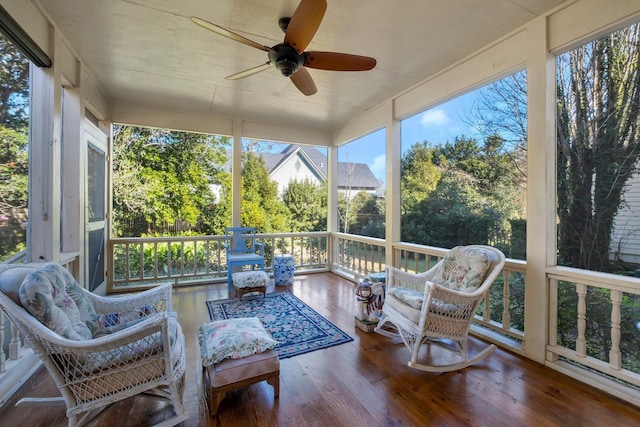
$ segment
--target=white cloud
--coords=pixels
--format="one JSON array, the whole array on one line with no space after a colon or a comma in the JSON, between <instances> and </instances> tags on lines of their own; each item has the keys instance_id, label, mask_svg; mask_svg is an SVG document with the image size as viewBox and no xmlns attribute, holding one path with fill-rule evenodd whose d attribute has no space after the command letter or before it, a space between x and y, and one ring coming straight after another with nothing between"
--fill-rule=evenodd
<instances>
[{"instance_id":1,"label":"white cloud","mask_svg":"<svg viewBox=\"0 0 640 427\"><path fill-rule=\"evenodd\" d=\"M374 158L373 163L369 166L373 174L383 183L385 178L386 164L386 156L383 154Z\"/></svg>"},{"instance_id":2,"label":"white cloud","mask_svg":"<svg viewBox=\"0 0 640 427\"><path fill-rule=\"evenodd\" d=\"M440 109L433 109L427 111L421 116L420 121L421 125L425 127L432 125L439 126L443 126L450 122L450 118L449 118L444 110Z\"/></svg>"}]
</instances>

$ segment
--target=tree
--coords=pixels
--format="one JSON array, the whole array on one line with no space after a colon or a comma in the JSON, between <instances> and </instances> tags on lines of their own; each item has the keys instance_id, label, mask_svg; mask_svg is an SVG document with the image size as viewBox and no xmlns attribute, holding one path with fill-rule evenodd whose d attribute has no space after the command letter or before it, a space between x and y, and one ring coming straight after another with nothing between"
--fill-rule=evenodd
<instances>
[{"instance_id":1,"label":"tree","mask_svg":"<svg viewBox=\"0 0 640 427\"><path fill-rule=\"evenodd\" d=\"M487 136L482 144L476 138L470 138L463 135L455 138L453 143L448 142L442 146L434 148L433 153L434 163L447 169L456 169L468 174L473 177L475 185L480 194L492 200L500 212L503 220L502 228L506 239L510 228L510 221L525 217L526 183L521 173L522 169L515 164L514 159L522 157L516 153L522 149L519 145L513 147L499 135L494 133Z\"/></svg>"},{"instance_id":2,"label":"tree","mask_svg":"<svg viewBox=\"0 0 640 427\"><path fill-rule=\"evenodd\" d=\"M282 195L282 199L290 214L290 225L288 231L295 232L322 231L326 230L327 218L327 189L326 184L318 185L314 184L308 178L301 181L295 180L290 181Z\"/></svg>"},{"instance_id":3,"label":"tree","mask_svg":"<svg viewBox=\"0 0 640 427\"><path fill-rule=\"evenodd\" d=\"M577 48L559 57L557 63L557 179L559 228L558 233L559 261L565 265L599 271L608 271L611 239L615 216L622 204L625 184L636 171L640 152L640 137L638 130L640 123L640 24L636 24Z\"/></svg>"},{"instance_id":4,"label":"tree","mask_svg":"<svg viewBox=\"0 0 640 427\"><path fill-rule=\"evenodd\" d=\"M27 208L28 183L28 140L27 135L5 127L0 124L0 214L7 215L10 208Z\"/></svg>"},{"instance_id":5,"label":"tree","mask_svg":"<svg viewBox=\"0 0 640 427\"><path fill-rule=\"evenodd\" d=\"M365 235L373 237L384 237L384 228L382 228L383 232L383 236L366 234L364 233L367 229L371 232L379 233L379 227L373 225L374 223L378 224L382 222L383 216L380 211L377 201L373 196L365 191L360 191L355 195L351 201L351 216L350 223L352 226L350 231L352 234Z\"/></svg>"},{"instance_id":6,"label":"tree","mask_svg":"<svg viewBox=\"0 0 640 427\"><path fill-rule=\"evenodd\" d=\"M492 133L482 144L476 139L462 135L445 144L430 148L426 142L415 145L403 155L402 184L403 219L401 232L403 240L415 243L445 247L452 247L459 244L495 244L507 250L512 220L521 218L526 194L522 187L514 183L514 177L519 175L512 162L513 154L502 137Z\"/></svg>"},{"instance_id":7,"label":"tree","mask_svg":"<svg viewBox=\"0 0 640 427\"><path fill-rule=\"evenodd\" d=\"M2 36L0 36L0 124L8 128L27 133L28 128L29 108L29 85L28 81L29 73L29 61L7 40Z\"/></svg>"},{"instance_id":8,"label":"tree","mask_svg":"<svg viewBox=\"0 0 640 427\"><path fill-rule=\"evenodd\" d=\"M488 198L479 193L472 177L468 174L454 170L449 170L443 174L434 191L425 199L420 202L413 211L403 217L402 232L402 240L414 243L443 247L453 247L457 245L480 244L486 244L490 239L503 218L493 202Z\"/></svg>"},{"instance_id":9,"label":"tree","mask_svg":"<svg viewBox=\"0 0 640 427\"><path fill-rule=\"evenodd\" d=\"M232 178L230 173L225 171L220 171L216 176L213 184L216 189L214 192L214 197L210 204L205 207L201 213L200 226L200 232L205 234L222 235L225 233L225 229L231 224L232 210L231 192Z\"/></svg>"},{"instance_id":10,"label":"tree","mask_svg":"<svg viewBox=\"0 0 640 427\"><path fill-rule=\"evenodd\" d=\"M422 142L414 144L402 157L401 162L401 193L402 197L401 204L401 211L403 215L411 213L418 204L428 197L431 192L435 189L440 177L441 172L432 160L433 156L432 150L426 140Z\"/></svg>"},{"instance_id":11,"label":"tree","mask_svg":"<svg viewBox=\"0 0 640 427\"><path fill-rule=\"evenodd\" d=\"M0 35L0 192L0 259L4 259L26 248L26 232L22 224L28 222L28 185L29 181L28 160L28 140L29 94L28 90L29 62L13 45Z\"/></svg>"},{"instance_id":12,"label":"tree","mask_svg":"<svg viewBox=\"0 0 640 427\"><path fill-rule=\"evenodd\" d=\"M269 172L262 157L249 151L243 153L242 178L242 224L248 226L255 227L257 231L262 233L281 232L287 231L290 222L289 213L285 205L279 200L277 183L269 178Z\"/></svg>"},{"instance_id":13,"label":"tree","mask_svg":"<svg viewBox=\"0 0 640 427\"><path fill-rule=\"evenodd\" d=\"M226 159L226 138L201 134L179 132L157 129L122 126L117 126L114 130L113 188L114 226L115 230L125 230L123 225L127 220L154 224L171 223L177 220L185 221L191 224L196 224L208 207L215 203L215 197L210 186L219 183L224 173L222 167ZM138 228L129 231L135 235L148 230Z\"/></svg>"},{"instance_id":14,"label":"tree","mask_svg":"<svg viewBox=\"0 0 640 427\"><path fill-rule=\"evenodd\" d=\"M515 154L526 153L528 136L527 121L527 75L525 71L521 71L491 84L481 89L477 104L473 107L473 111L467 122L486 138L497 135L504 139L509 151ZM514 164L518 167L526 166L523 158L514 158ZM522 170L522 174L526 177L526 171Z\"/></svg>"},{"instance_id":15,"label":"tree","mask_svg":"<svg viewBox=\"0 0 640 427\"><path fill-rule=\"evenodd\" d=\"M28 177L28 140L26 134L17 132L0 125L0 260L25 248L25 231L21 224L27 221Z\"/></svg>"}]
</instances>

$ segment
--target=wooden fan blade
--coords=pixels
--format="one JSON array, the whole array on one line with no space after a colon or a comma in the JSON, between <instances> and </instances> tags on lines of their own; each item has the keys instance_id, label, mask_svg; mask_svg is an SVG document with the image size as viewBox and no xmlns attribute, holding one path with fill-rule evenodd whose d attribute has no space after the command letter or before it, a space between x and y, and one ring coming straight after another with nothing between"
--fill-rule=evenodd
<instances>
[{"instance_id":1,"label":"wooden fan blade","mask_svg":"<svg viewBox=\"0 0 640 427\"><path fill-rule=\"evenodd\" d=\"M305 53L305 59L304 66L317 69L340 71L365 71L374 68L377 62L374 58L363 56L341 53L329 52L311 51Z\"/></svg>"},{"instance_id":2,"label":"wooden fan blade","mask_svg":"<svg viewBox=\"0 0 640 427\"><path fill-rule=\"evenodd\" d=\"M238 80L258 73L270 68L271 64L272 64L270 60L264 64L233 74L224 78L227 80Z\"/></svg>"},{"instance_id":3,"label":"wooden fan blade","mask_svg":"<svg viewBox=\"0 0 640 427\"><path fill-rule=\"evenodd\" d=\"M206 29L214 32L220 35L239 42L244 44L267 52L271 50L271 48L260 44L242 36L212 23L192 15L191 19L194 23Z\"/></svg>"},{"instance_id":4,"label":"wooden fan blade","mask_svg":"<svg viewBox=\"0 0 640 427\"><path fill-rule=\"evenodd\" d=\"M289 45L295 49L300 54L304 51L315 34L321 22L327 7L326 0L302 0L290 20L285 34L284 43Z\"/></svg>"},{"instance_id":5,"label":"wooden fan blade","mask_svg":"<svg viewBox=\"0 0 640 427\"><path fill-rule=\"evenodd\" d=\"M300 67L296 72L292 74L290 78L293 83L304 95L309 96L315 94L317 90L316 86L310 74L304 67Z\"/></svg>"}]
</instances>

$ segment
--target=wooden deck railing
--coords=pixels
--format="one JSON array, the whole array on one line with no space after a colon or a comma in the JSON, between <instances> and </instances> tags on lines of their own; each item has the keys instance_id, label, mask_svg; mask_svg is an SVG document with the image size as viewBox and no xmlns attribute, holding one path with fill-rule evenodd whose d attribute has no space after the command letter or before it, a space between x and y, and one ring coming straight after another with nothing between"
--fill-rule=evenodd
<instances>
[{"instance_id":1,"label":"wooden deck railing","mask_svg":"<svg viewBox=\"0 0 640 427\"><path fill-rule=\"evenodd\" d=\"M186 237L140 238L117 238L109 241L110 266L108 277L108 288L109 292L128 291L135 288L152 286L160 282L171 281L175 286L226 280L227 272L224 246L224 236L190 236ZM293 254L296 272L332 271L356 281L372 273L383 271L388 263L406 271L417 272L424 271L434 265L446 253L444 249L405 243L394 245L392 257L387 257L385 240L342 233L316 233L303 233L258 234L258 241L265 247L265 270L273 271L273 255L279 253ZM522 353L521 343L524 339L524 278L526 264L522 261L509 260L500 276L485 299L475 320L475 333Z\"/></svg>"}]
</instances>

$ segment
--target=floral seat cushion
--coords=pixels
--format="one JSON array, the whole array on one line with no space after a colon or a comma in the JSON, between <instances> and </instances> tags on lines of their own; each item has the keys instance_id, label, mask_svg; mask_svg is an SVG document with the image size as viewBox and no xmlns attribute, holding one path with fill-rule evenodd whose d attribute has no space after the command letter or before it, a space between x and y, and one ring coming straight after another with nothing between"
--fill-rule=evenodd
<instances>
[{"instance_id":1,"label":"floral seat cushion","mask_svg":"<svg viewBox=\"0 0 640 427\"><path fill-rule=\"evenodd\" d=\"M95 309L73 277L66 269L55 263L47 263L42 267L28 274L24 279L19 290L21 304L26 310L43 324L60 335L75 341L91 339L99 328L98 319Z\"/></svg>"}]
</instances>

